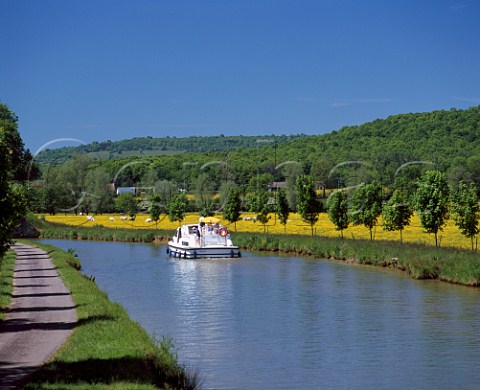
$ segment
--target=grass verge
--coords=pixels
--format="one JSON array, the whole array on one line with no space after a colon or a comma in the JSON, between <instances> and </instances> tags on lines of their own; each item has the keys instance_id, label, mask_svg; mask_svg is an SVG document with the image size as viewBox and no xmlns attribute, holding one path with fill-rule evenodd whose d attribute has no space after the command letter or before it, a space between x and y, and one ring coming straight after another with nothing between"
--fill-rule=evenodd
<instances>
[{"instance_id":1,"label":"grass verge","mask_svg":"<svg viewBox=\"0 0 480 390\"><path fill-rule=\"evenodd\" d=\"M2 257L0 257L0 321L2 321L9 306L12 297L13 285L13 276L16 256L14 252L10 250Z\"/></svg>"},{"instance_id":2,"label":"grass verge","mask_svg":"<svg viewBox=\"0 0 480 390\"><path fill-rule=\"evenodd\" d=\"M435 279L468 286L480 286L480 256L476 253L465 250L450 248L437 248L423 245L405 244L394 242L343 239L337 238L275 235L250 234L240 233L235 235L235 243L244 248L254 250L278 251L322 258L339 260L385 267L394 267L404 271L416 279Z\"/></svg>"},{"instance_id":3,"label":"grass verge","mask_svg":"<svg viewBox=\"0 0 480 390\"><path fill-rule=\"evenodd\" d=\"M244 249L262 251L277 251L320 258L332 259L386 267L394 267L407 273L416 279L434 279L469 286L480 286L480 257L477 252L457 248L437 247L423 244L403 243L396 241L375 241L359 239L347 239L319 236L286 235L284 234L242 233L233 233L235 243ZM46 223L41 233L43 238L69 238L73 234L75 238L99 240L119 240L118 230L101 227L72 227ZM148 242L156 241L165 243L172 232L166 231L158 231L154 234L146 234L146 230L122 229L123 240L133 242L139 241ZM73 230L74 234L68 232Z\"/></svg>"},{"instance_id":4,"label":"grass verge","mask_svg":"<svg viewBox=\"0 0 480 390\"><path fill-rule=\"evenodd\" d=\"M78 260L75 256L52 246L25 241L25 243L37 246L47 251L55 250L50 254L60 276L71 293L77 308L78 323L70 337L50 362L30 378L30 382L23 387L27 389L102 389L106 388L125 389L153 389L157 388L194 389L198 387L198 374L188 374L185 368L178 363L175 348L170 339L153 340L139 324L131 320L126 312L119 304L109 301L107 295L99 289L92 278L88 278L78 271L80 267Z\"/></svg>"}]
</instances>

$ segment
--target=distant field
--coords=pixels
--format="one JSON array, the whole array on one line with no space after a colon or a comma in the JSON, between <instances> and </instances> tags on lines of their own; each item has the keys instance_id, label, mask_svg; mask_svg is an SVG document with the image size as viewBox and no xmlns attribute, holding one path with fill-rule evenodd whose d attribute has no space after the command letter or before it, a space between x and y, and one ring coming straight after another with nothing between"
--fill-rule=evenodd
<instances>
[{"instance_id":1,"label":"distant field","mask_svg":"<svg viewBox=\"0 0 480 390\"><path fill-rule=\"evenodd\" d=\"M118 214L95 216L95 221L87 221L86 216L66 215L45 216L46 221L73 226L82 226L91 227L97 225L113 228L126 228L149 229L155 228L155 222L145 222L149 215L138 215L134 221L121 221ZM439 233L440 246L467 249L471 248L470 240L464 237L456 227L453 221L449 221L443 231ZM434 245L434 237L424 232L420 225L419 217L415 215L412 219L410 226L406 227L403 233L404 242L417 243L429 245ZM230 225L229 230L241 232L264 232L264 225L251 220L255 214L251 213L243 213L241 221ZM322 213L315 227L316 236L338 237L339 233L328 218L327 214ZM301 218L296 214L291 214L285 230L287 234L296 234L307 235L311 234L310 226L302 222ZM344 236L348 238L369 239L369 230L363 226L352 226L344 231ZM381 227L381 219L375 231L375 240L399 241L399 232L392 232L384 231ZM275 221L275 216L271 214L271 219L265 227L268 233L277 234L284 234L284 227ZM166 216L158 223L158 229L169 229L173 230L180 225L170 222ZM198 214L192 213L185 218L184 223L198 223ZM224 225L229 225L228 221L223 221Z\"/></svg>"}]
</instances>

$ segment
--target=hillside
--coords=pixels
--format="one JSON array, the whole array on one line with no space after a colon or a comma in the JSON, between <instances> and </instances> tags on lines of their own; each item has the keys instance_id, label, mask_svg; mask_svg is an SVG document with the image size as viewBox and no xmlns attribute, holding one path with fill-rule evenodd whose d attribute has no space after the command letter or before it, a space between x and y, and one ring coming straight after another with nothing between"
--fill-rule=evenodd
<instances>
[{"instance_id":1,"label":"hillside","mask_svg":"<svg viewBox=\"0 0 480 390\"><path fill-rule=\"evenodd\" d=\"M101 142L93 142L90 144L72 147L65 147L54 149L48 149L40 153L36 158L39 163L51 161L63 162L69 159L74 155L78 154L87 155L93 160L109 160L117 158L132 157L147 157L188 153L224 152L228 152L240 149L251 148L267 145L274 140L278 144L305 137L305 135L298 135L265 136L225 136L222 135L218 136L201 137L203 136L182 138L172 137L159 138L149 137L141 137L113 142L109 140Z\"/></svg>"},{"instance_id":2,"label":"hillside","mask_svg":"<svg viewBox=\"0 0 480 390\"><path fill-rule=\"evenodd\" d=\"M278 148L279 155L286 156L292 160L300 161L310 166L320 159L336 164L347 161L364 161L372 165L379 175L391 177L402 164L414 161L429 161L438 169L459 175L473 175L480 176L480 106L463 110L435 111L426 113L404 114L392 116L385 119L379 119L362 125L345 127L329 134L294 140Z\"/></svg>"},{"instance_id":3,"label":"hillside","mask_svg":"<svg viewBox=\"0 0 480 390\"><path fill-rule=\"evenodd\" d=\"M312 174L330 187L356 184L362 181L375 179L386 185L395 181L401 176L405 186L414 180L424 168L434 168L446 172L450 181L454 183L460 180L472 180L480 186L480 106L463 110L433 111L433 112L397 115L356 126L351 126L323 135L309 136L305 135L289 136L250 137L242 136L233 137L143 138L113 142L93 143L82 147L58 149L42 152L40 161L63 161L75 154L82 153L97 161L96 165L102 165L113 178L125 163L142 158L145 163L124 171L123 185L144 182L147 170L154 170L149 175L154 178L192 184L200 173L208 171L205 167L211 162L228 161L228 172L223 172L224 177L239 183L245 183L258 173L271 172L276 180L284 180L289 176L297 174L299 170ZM408 168L398 175L398 169L406 164ZM343 165L338 169L337 166L349 161L353 163ZM425 164L411 163L421 161Z\"/></svg>"}]
</instances>

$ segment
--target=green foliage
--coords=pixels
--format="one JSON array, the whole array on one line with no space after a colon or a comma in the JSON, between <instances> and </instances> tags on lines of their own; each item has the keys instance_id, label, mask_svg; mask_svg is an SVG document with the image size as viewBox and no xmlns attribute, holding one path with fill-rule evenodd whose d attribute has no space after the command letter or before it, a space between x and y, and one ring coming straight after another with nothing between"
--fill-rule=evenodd
<instances>
[{"instance_id":1,"label":"green foliage","mask_svg":"<svg viewBox=\"0 0 480 390\"><path fill-rule=\"evenodd\" d=\"M134 195L130 193L126 193L119 195L115 200L115 204L116 208L120 213L124 213L129 215L131 217L135 217L138 211L138 202Z\"/></svg>"},{"instance_id":2,"label":"green foliage","mask_svg":"<svg viewBox=\"0 0 480 390\"><path fill-rule=\"evenodd\" d=\"M465 183L460 182L457 190L453 195L451 199L451 207L452 215L456 225L460 230L463 235L471 239L472 251L474 248L474 239L480 231L479 226L479 214L480 210L476 188L473 182L468 187Z\"/></svg>"},{"instance_id":3,"label":"green foliage","mask_svg":"<svg viewBox=\"0 0 480 390\"><path fill-rule=\"evenodd\" d=\"M90 154L92 158L101 159L118 158L124 155L139 156L153 156L177 154L191 152L195 153L218 152L228 152L250 148L260 149L257 140L266 138L263 136L221 136L176 138L176 137L157 138L149 137L139 137L127 140L115 141L94 142L90 144L76 147L67 147L50 150L46 150L39 154L38 159L43 162L55 159L63 159L64 162L75 154ZM288 136L283 135L274 137L276 144L284 143L296 138L307 137L304 135L292 135Z\"/></svg>"},{"instance_id":4,"label":"green foliage","mask_svg":"<svg viewBox=\"0 0 480 390\"><path fill-rule=\"evenodd\" d=\"M25 152L23 142L18 131L17 125L18 117L4 104L0 103L0 211L0 257L4 254L9 244L12 232L20 217L26 214L27 210L27 199L25 191L20 183L24 178L23 171L27 162L25 156Z\"/></svg>"},{"instance_id":5,"label":"green foliage","mask_svg":"<svg viewBox=\"0 0 480 390\"><path fill-rule=\"evenodd\" d=\"M343 236L343 230L347 229L349 225L348 204L346 193L342 191L334 191L328 199L327 206L328 214L329 218L336 227L336 230L340 231L342 238Z\"/></svg>"},{"instance_id":6,"label":"green foliage","mask_svg":"<svg viewBox=\"0 0 480 390\"><path fill-rule=\"evenodd\" d=\"M407 225L409 225L413 212L411 205L406 202L406 198L399 190L395 190L390 199L383 204L382 215L382 225L384 230L391 231L400 231L400 240L403 241L402 232Z\"/></svg>"},{"instance_id":7,"label":"green foliage","mask_svg":"<svg viewBox=\"0 0 480 390\"><path fill-rule=\"evenodd\" d=\"M383 199L382 194L382 189L380 185L376 183L369 184L364 184L357 188L354 193L351 200L351 219L354 225L360 225L362 224L370 230L370 239L373 240L373 228L376 226L378 218L382 211L382 203Z\"/></svg>"},{"instance_id":8,"label":"green foliage","mask_svg":"<svg viewBox=\"0 0 480 390\"><path fill-rule=\"evenodd\" d=\"M154 195L150 200L150 205L148 211L151 219L155 222L157 228L158 222L160 219L161 214L165 211L165 209L161 204L161 199L159 195Z\"/></svg>"},{"instance_id":9,"label":"green foliage","mask_svg":"<svg viewBox=\"0 0 480 390\"><path fill-rule=\"evenodd\" d=\"M240 193L237 188L230 188L226 200L223 210L223 218L230 222L230 223L234 223L240 219L241 209L241 202Z\"/></svg>"},{"instance_id":10,"label":"green foliage","mask_svg":"<svg viewBox=\"0 0 480 390\"><path fill-rule=\"evenodd\" d=\"M213 201L209 200L205 200L201 206L200 211L200 216L206 217L210 216L214 216L215 212L215 204Z\"/></svg>"},{"instance_id":11,"label":"green foliage","mask_svg":"<svg viewBox=\"0 0 480 390\"><path fill-rule=\"evenodd\" d=\"M438 171L426 171L418 183L418 188L415 194L415 209L419 215L421 223L427 233L434 233L436 246L438 246L438 231L442 230L446 222L448 210L449 190L445 174Z\"/></svg>"},{"instance_id":12,"label":"green foliage","mask_svg":"<svg viewBox=\"0 0 480 390\"><path fill-rule=\"evenodd\" d=\"M275 207L275 212L278 217L280 224L284 225L285 232L286 230L286 225L288 220L289 214L289 206L287 198L286 193L283 189L280 189L276 191L275 196L275 202L274 209Z\"/></svg>"},{"instance_id":13,"label":"green foliage","mask_svg":"<svg viewBox=\"0 0 480 390\"><path fill-rule=\"evenodd\" d=\"M313 227L318 220L318 216L321 211L322 206L315 191L315 183L311 177L305 175L301 175L297 177L296 183L297 209L304 222L311 224L312 236L314 233Z\"/></svg>"},{"instance_id":14,"label":"green foliage","mask_svg":"<svg viewBox=\"0 0 480 390\"><path fill-rule=\"evenodd\" d=\"M188 201L184 193L175 196L171 200L167 205L167 210L168 216L170 221L173 222L177 221L177 222L181 223L185 217L186 211L187 211Z\"/></svg>"}]
</instances>

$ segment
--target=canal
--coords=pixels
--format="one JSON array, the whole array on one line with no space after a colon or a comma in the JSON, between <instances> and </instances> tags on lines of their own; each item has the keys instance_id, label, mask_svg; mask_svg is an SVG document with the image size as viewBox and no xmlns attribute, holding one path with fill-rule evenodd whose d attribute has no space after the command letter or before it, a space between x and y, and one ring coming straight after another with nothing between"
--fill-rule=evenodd
<instances>
[{"instance_id":1,"label":"canal","mask_svg":"<svg viewBox=\"0 0 480 390\"><path fill-rule=\"evenodd\" d=\"M132 319L136 320L150 333L158 337L167 336L173 339L181 362L201 374L204 389L365 389L369 388L480 389L480 290L432 281L417 281L391 270L295 257L243 252L240 259L216 260L182 260L167 258L165 245L54 240L41 240L64 249L73 248L79 256L84 274L95 277L100 288L108 294L110 299L123 305Z\"/></svg>"}]
</instances>

